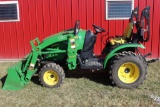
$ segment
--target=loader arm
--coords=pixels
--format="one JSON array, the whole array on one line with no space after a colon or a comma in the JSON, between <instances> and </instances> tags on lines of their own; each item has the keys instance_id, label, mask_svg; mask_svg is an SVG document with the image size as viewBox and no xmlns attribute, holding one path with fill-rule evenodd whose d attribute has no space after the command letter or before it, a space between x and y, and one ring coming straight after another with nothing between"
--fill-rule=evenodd
<instances>
[{"instance_id":1,"label":"loader arm","mask_svg":"<svg viewBox=\"0 0 160 107\"><path fill-rule=\"evenodd\" d=\"M7 69L8 73L6 80L3 87L3 90L19 90L23 88L31 79L31 78L37 71L38 70L37 63L38 58L43 54L54 53L64 53L67 51L65 50L53 49L49 51L41 51L50 45L58 41L58 42L68 40L68 35L64 35L60 36L58 35L45 40L41 43L38 38L34 39L35 40L30 41L30 43L32 47L32 51L24 58L16 64L13 66Z\"/></svg>"},{"instance_id":2,"label":"loader arm","mask_svg":"<svg viewBox=\"0 0 160 107\"><path fill-rule=\"evenodd\" d=\"M31 61L27 61L29 62L24 65L27 66L29 65L28 69L24 69L23 71L28 71L26 72L25 81L28 82L30 80L33 75L37 70L36 66L37 60L39 56L39 55L51 53L64 53L67 51L65 50L54 49L47 52L43 52L42 50L54 43L56 43L57 40L59 42L64 41L68 39L68 36L64 35L60 36L54 36L49 39L48 39L45 41L41 43L40 42L38 38L34 39L35 40L30 41L30 43L32 47L31 58L28 59Z\"/></svg>"}]
</instances>

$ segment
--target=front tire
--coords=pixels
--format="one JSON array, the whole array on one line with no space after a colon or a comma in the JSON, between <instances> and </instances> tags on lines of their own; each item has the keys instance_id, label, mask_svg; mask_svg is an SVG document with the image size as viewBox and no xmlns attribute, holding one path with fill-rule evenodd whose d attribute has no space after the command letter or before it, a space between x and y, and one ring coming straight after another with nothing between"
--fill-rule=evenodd
<instances>
[{"instance_id":1,"label":"front tire","mask_svg":"<svg viewBox=\"0 0 160 107\"><path fill-rule=\"evenodd\" d=\"M144 59L140 56L135 54L136 53L130 52L123 52L119 54L113 59L112 63L111 61L110 73L110 77L112 81L112 83L116 85L121 88L125 88L129 89L136 88L141 84L142 84L146 77L147 71L147 64Z\"/></svg>"},{"instance_id":2,"label":"front tire","mask_svg":"<svg viewBox=\"0 0 160 107\"><path fill-rule=\"evenodd\" d=\"M63 83L65 76L65 74L63 68L58 65L54 63L49 63L45 65L41 68L41 69L39 73L39 77L40 83L45 87L50 88L61 87L59 86Z\"/></svg>"}]
</instances>

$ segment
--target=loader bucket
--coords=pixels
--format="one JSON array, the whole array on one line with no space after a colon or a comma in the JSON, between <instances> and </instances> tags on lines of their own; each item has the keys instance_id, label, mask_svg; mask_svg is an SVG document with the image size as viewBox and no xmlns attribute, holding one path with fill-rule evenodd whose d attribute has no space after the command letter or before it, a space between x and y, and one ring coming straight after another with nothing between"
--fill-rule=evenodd
<instances>
[{"instance_id":1,"label":"loader bucket","mask_svg":"<svg viewBox=\"0 0 160 107\"><path fill-rule=\"evenodd\" d=\"M2 89L5 90L18 90L22 89L23 85L24 87L24 82L23 77L24 77L21 73L23 72L21 70L22 66L22 62L21 61L19 62L15 65L7 69L8 74L6 78L5 82Z\"/></svg>"},{"instance_id":2,"label":"loader bucket","mask_svg":"<svg viewBox=\"0 0 160 107\"><path fill-rule=\"evenodd\" d=\"M7 69L8 74L6 78L5 82L2 89L5 90L21 90L23 87L28 81L25 81L25 71L27 67L29 62L32 55L33 54L30 54L28 55L20 61L13 66Z\"/></svg>"}]
</instances>

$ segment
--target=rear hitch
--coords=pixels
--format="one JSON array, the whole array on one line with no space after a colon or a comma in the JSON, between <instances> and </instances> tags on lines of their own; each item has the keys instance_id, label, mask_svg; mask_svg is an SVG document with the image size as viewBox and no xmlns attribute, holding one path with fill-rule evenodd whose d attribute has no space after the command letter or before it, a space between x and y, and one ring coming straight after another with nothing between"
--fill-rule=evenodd
<instances>
[{"instance_id":1,"label":"rear hitch","mask_svg":"<svg viewBox=\"0 0 160 107\"><path fill-rule=\"evenodd\" d=\"M154 59L148 60L145 62L149 63L152 63L160 60L158 59L160 58L156 58ZM143 56L145 58L151 55L152 55L151 51L150 53L147 53L147 54Z\"/></svg>"},{"instance_id":2,"label":"rear hitch","mask_svg":"<svg viewBox=\"0 0 160 107\"><path fill-rule=\"evenodd\" d=\"M155 58L157 59L152 59L147 61L147 63L152 63L160 60L158 59L160 58Z\"/></svg>"},{"instance_id":3,"label":"rear hitch","mask_svg":"<svg viewBox=\"0 0 160 107\"><path fill-rule=\"evenodd\" d=\"M145 58L152 55L152 53L147 53L147 54L143 56Z\"/></svg>"}]
</instances>

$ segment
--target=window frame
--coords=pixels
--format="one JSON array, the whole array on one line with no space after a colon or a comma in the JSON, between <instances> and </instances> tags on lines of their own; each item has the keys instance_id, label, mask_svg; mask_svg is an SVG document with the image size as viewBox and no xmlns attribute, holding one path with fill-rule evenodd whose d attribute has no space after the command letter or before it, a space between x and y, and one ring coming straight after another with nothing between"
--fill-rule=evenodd
<instances>
[{"instance_id":1,"label":"window frame","mask_svg":"<svg viewBox=\"0 0 160 107\"><path fill-rule=\"evenodd\" d=\"M19 7L18 1L0 1L0 5L3 4L16 4L17 8L17 19L12 19L4 20L0 20L0 22L15 22L20 21Z\"/></svg>"},{"instance_id":2,"label":"window frame","mask_svg":"<svg viewBox=\"0 0 160 107\"><path fill-rule=\"evenodd\" d=\"M126 20L130 18L130 17L119 18L121 17L114 18L108 18L108 2L111 1L131 1L132 2L132 6L131 10L135 9L134 8L134 0L106 0L106 20L123 20L121 19Z\"/></svg>"}]
</instances>

